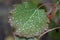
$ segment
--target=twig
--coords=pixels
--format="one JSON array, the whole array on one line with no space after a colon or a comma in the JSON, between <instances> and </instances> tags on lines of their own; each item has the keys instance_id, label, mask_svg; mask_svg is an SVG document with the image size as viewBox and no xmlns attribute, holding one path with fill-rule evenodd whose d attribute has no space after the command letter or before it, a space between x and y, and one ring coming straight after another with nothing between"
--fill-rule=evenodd
<instances>
[{"instance_id":1,"label":"twig","mask_svg":"<svg viewBox=\"0 0 60 40\"><path fill-rule=\"evenodd\" d=\"M60 29L60 27L55 27L57 28L50 29L41 34L39 37L40 38L46 34L47 33L56 29Z\"/></svg>"}]
</instances>

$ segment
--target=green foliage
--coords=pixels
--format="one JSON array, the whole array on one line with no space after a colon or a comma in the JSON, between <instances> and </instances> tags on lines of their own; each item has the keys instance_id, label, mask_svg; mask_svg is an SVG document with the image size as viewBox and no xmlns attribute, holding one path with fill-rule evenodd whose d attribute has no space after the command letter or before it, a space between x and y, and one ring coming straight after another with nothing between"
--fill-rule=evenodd
<instances>
[{"instance_id":1,"label":"green foliage","mask_svg":"<svg viewBox=\"0 0 60 40\"><path fill-rule=\"evenodd\" d=\"M56 32L56 30L49 32L49 36L54 39L56 40L60 40L60 28L59 30L58 28L59 32Z\"/></svg>"},{"instance_id":2,"label":"green foliage","mask_svg":"<svg viewBox=\"0 0 60 40\"><path fill-rule=\"evenodd\" d=\"M60 6L57 6L57 10L58 9L55 16L60 20Z\"/></svg>"},{"instance_id":3,"label":"green foliage","mask_svg":"<svg viewBox=\"0 0 60 40\"><path fill-rule=\"evenodd\" d=\"M57 0L52 0L52 3L56 4L57 2Z\"/></svg>"},{"instance_id":4,"label":"green foliage","mask_svg":"<svg viewBox=\"0 0 60 40\"><path fill-rule=\"evenodd\" d=\"M24 35L34 36L34 35L37 35L41 33L48 27L46 26L48 19L47 16L46 16L45 11L42 8L41 9L36 8L38 3L39 3L39 0L31 0L32 2L24 2L22 4L18 4L15 6L15 10L13 11L12 20L13 22L16 25L16 28L17 28L16 32L18 35L20 33L24 34ZM49 32L49 36L57 40L60 40L60 31L57 33L56 30L54 31ZM55 28L57 26L56 23L54 22L54 20L51 20L51 23L49 25L50 28ZM57 14L57 13L60 13L60 11L57 10L55 10L58 11L56 14L54 14L57 18L60 19L60 14ZM27 40L23 38L18 38L18 37L15 38L15 40ZM57 3L57 0L52 0L53 4L56 4ZM60 8L60 6L57 7L58 10ZM29 39L29 40L35 40L35 39ZM48 2L48 1L47 1ZM37 39L36 40L37 40Z\"/></svg>"},{"instance_id":5,"label":"green foliage","mask_svg":"<svg viewBox=\"0 0 60 40\"><path fill-rule=\"evenodd\" d=\"M16 24L17 28L16 32L17 34L22 33L22 34L32 36L37 35L44 31L47 27L47 24L46 26L48 19L46 15L44 10L42 9L35 8L37 7L33 4L35 3L29 2L25 2L20 5L18 5L15 7L15 11L14 9L12 19L15 24Z\"/></svg>"},{"instance_id":6,"label":"green foliage","mask_svg":"<svg viewBox=\"0 0 60 40\"><path fill-rule=\"evenodd\" d=\"M55 22L52 20L50 20L49 28L55 28L57 26Z\"/></svg>"}]
</instances>

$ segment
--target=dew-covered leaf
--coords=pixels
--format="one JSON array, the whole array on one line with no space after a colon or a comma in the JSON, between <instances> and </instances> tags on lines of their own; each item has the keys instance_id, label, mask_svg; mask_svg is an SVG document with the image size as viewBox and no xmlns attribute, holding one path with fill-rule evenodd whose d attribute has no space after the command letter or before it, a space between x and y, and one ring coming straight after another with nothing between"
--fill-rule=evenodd
<instances>
[{"instance_id":1,"label":"dew-covered leaf","mask_svg":"<svg viewBox=\"0 0 60 40\"><path fill-rule=\"evenodd\" d=\"M43 31L47 29L47 23L48 19L46 15L44 10L42 9L40 9L36 8L34 4L29 2L24 2L24 3L20 5L16 5L15 10L11 13L13 13L12 18L13 23L15 23L17 29L16 32L18 34L22 33L22 34L31 36L38 35L42 32L45 32Z\"/></svg>"}]
</instances>

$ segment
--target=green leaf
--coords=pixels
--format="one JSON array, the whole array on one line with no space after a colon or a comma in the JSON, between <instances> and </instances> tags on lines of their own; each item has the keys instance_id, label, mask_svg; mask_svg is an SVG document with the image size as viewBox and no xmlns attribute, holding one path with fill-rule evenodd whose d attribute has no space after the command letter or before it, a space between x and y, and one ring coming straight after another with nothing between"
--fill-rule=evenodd
<instances>
[{"instance_id":1,"label":"green leaf","mask_svg":"<svg viewBox=\"0 0 60 40\"><path fill-rule=\"evenodd\" d=\"M14 12L13 10L13 14L12 19L15 24L17 27L16 33L18 34L21 33L25 35L27 35L32 36L37 35L44 31L45 29L46 31L47 25L46 26L48 19L46 15L44 10L42 9L37 9L33 3L27 2L22 3L24 4L18 5L16 6Z\"/></svg>"}]
</instances>

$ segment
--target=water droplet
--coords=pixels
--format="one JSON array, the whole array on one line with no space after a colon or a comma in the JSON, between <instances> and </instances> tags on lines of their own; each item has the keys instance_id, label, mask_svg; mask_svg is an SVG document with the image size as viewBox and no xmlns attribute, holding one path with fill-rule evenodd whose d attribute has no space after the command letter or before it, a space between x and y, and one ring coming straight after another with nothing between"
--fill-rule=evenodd
<instances>
[{"instance_id":1,"label":"water droplet","mask_svg":"<svg viewBox=\"0 0 60 40\"><path fill-rule=\"evenodd\" d=\"M31 25L30 27L32 27Z\"/></svg>"},{"instance_id":2,"label":"water droplet","mask_svg":"<svg viewBox=\"0 0 60 40\"><path fill-rule=\"evenodd\" d=\"M36 25L37 27L39 26L37 25Z\"/></svg>"},{"instance_id":3,"label":"water droplet","mask_svg":"<svg viewBox=\"0 0 60 40\"><path fill-rule=\"evenodd\" d=\"M17 24L19 24L18 22Z\"/></svg>"},{"instance_id":4,"label":"water droplet","mask_svg":"<svg viewBox=\"0 0 60 40\"><path fill-rule=\"evenodd\" d=\"M31 18L31 17L30 16L30 18Z\"/></svg>"},{"instance_id":5,"label":"water droplet","mask_svg":"<svg viewBox=\"0 0 60 40\"><path fill-rule=\"evenodd\" d=\"M14 17L11 18L14 19Z\"/></svg>"},{"instance_id":6,"label":"water droplet","mask_svg":"<svg viewBox=\"0 0 60 40\"><path fill-rule=\"evenodd\" d=\"M23 28L22 30L24 30Z\"/></svg>"},{"instance_id":7,"label":"water droplet","mask_svg":"<svg viewBox=\"0 0 60 40\"><path fill-rule=\"evenodd\" d=\"M32 19L31 21L33 21Z\"/></svg>"},{"instance_id":8,"label":"water droplet","mask_svg":"<svg viewBox=\"0 0 60 40\"><path fill-rule=\"evenodd\" d=\"M17 19L16 22L18 22Z\"/></svg>"},{"instance_id":9,"label":"water droplet","mask_svg":"<svg viewBox=\"0 0 60 40\"><path fill-rule=\"evenodd\" d=\"M21 30L20 28L19 31Z\"/></svg>"},{"instance_id":10,"label":"water droplet","mask_svg":"<svg viewBox=\"0 0 60 40\"><path fill-rule=\"evenodd\" d=\"M34 16L33 15L33 17L34 17Z\"/></svg>"}]
</instances>

